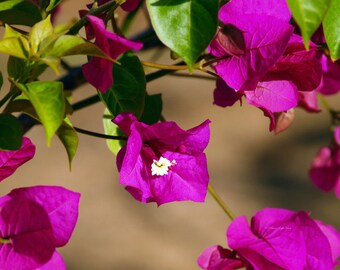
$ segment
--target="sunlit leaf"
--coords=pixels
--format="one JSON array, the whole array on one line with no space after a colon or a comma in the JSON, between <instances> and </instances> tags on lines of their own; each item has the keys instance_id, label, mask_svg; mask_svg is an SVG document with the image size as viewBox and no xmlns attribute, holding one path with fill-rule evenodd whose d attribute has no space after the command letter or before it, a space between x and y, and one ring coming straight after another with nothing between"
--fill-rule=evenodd
<instances>
[{"instance_id":1,"label":"sunlit leaf","mask_svg":"<svg viewBox=\"0 0 340 270\"><path fill-rule=\"evenodd\" d=\"M63 83L55 81L50 82L42 81L37 81L24 85L20 85L20 89L24 92L32 104L38 116L46 131L47 145L50 145L51 138L56 132L61 125L64 119L65 109L65 103L63 93Z\"/></svg>"},{"instance_id":2,"label":"sunlit leaf","mask_svg":"<svg viewBox=\"0 0 340 270\"><path fill-rule=\"evenodd\" d=\"M47 38L53 34L53 29L52 24L49 15L46 19L41 21L33 26L30 32L29 36L29 40L31 47L31 49L33 53L37 53L39 49L39 46L42 41Z\"/></svg>"}]
</instances>

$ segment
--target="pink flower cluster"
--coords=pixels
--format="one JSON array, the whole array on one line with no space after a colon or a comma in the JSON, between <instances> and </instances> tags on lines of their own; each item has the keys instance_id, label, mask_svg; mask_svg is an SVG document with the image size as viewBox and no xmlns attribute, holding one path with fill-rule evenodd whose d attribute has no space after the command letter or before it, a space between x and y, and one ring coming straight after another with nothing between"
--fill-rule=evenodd
<instances>
[{"instance_id":1,"label":"pink flower cluster","mask_svg":"<svg viewBox=\"0 0 340 270\"><path fill-rule=\"evenodd\" d=\"M280 270L284 269L295 270L330 270L335 268L339 263L338 259L340 256L340 233L332 227L317 220L312 219L309 214L303 211L295 212L289 210L281 209L266 208L256 213L252 218L249 225L245 216L241 216L232 221L227 230L227 237L228 245L232 250L225 249L219 246L213 246L204 250L198 259L198 263L201 268L205 270L230 270L239 269L245 267L249 270Z\"/></svg>"},{"instance_id":2,"label":"pink flower cluster","mask_svg":"<svg viewBox=\"0 0 340 270\"><path fill-rule=\"evenodd\" d=\"M237 101L244 97L248 103L263 110L265 115L271 119L270 130L282 130L290 124L284 123L285 127L277 126L281 124L278 120L279 116L298 106L310 112L319 112L316 96L317 92L326 93L333 93L340 90L340 78L334 74L340 70L340 66L331 62L329 58L318 52L318 46L310 41L310 49L306 52L301 36L294 34L294 28L289 22L291 15L285 0L273 1L268 0L260 1L233 0L223 6L219 12L219 19L223 24L208 48L216 63L214 68L221 79L217 81L214 97L214 103L222 107L231 106Z\"/></svg>"}]
</instances>

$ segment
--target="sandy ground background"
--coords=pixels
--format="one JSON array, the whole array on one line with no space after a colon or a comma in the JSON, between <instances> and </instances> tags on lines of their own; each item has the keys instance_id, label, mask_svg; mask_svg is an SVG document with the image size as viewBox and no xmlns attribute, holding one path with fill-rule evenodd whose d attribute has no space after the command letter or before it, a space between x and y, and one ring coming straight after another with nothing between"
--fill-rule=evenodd
<instances>
[{"instance_id":1,"label":"sandy ground background","mask_svg":"<svg viewBox=\"0 0 340 270\"><path fill-rule=\"evenodd\" d=\"M78 152L73 163L72 172L69 171L66 154L60 142L56 138L49 149L45 144L45 136L42 126L36 126L27 134L37 146L35 158L20 168L16 173L1 184L0 195L7 194L12 188L36 185L61 185L81 193L80 213L78 223L71 239L67 246L59 250L66 262L69 270L85 270L89 269L108 270L118 269L133 270L159 270L198 269L196 258L205 247L215 244L226 245L225 232L230 221L208 193L206 203L200 204L188 202L167 204L158 208L153 204L143 204L136 201L119 185L114 156L107 148L105 140L79 135L80 140ZM313 217L320 219L340 229L340 202L333 193L323 194L313 187L308 178L307 173L311 161L318 148L328 143L329 137L328 128L330 121L327 113L311 114L298 110L294 124L288 131L276 136L268 131L269 120L263 116L261 111L246 104L225 109L212 105L214 82L195 79L186 79L175 77L168 77L148 84L148 93L162 93L165 119L177 121L182 128L188 129L201 123L207 118L211 120L211 140L206 152L208 159L211 183L235 214L250 216L264 207L276 207L310 211ZM100 103L73 114L71 120L75 126L103 133L101 118L104 108ZM84 7L87 1L65 1L62 15L57 22L69 21L75 15L75 11ZM75 101L94 94L95 90L91 87L85 85L76 91L74 97ZM83 63L86 59L81 57L68 60L72 65ZM330 102L335 105L340 104L338 97L331 97ZM1 54L1 68L6 67L6 58ZM141 59L145 60L150 55L142 54ZM51 71L48 76L56 77ZM140 24L135 24L136 32Z\"/></svg>"}]
</instances>

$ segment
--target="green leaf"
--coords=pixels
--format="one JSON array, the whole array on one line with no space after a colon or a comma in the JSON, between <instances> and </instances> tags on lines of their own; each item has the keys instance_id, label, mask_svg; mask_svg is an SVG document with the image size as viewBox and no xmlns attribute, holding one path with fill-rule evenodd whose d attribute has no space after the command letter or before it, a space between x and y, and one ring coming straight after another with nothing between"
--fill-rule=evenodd
<instances>
[{"instance_id":1,"label":"green leaf","mask_svg":"<svg viewBox=\"0 0 340 270\"><path fill-rule=\"evenodd\" d=\"M335 61L340 58L340 15L339 17L340 11L340 1L336 0L332 0L330 4L329 8L326 14L323 22L323 26L325 38L330 51L330 54L333 61Z\"/></svg>"},{"instance_id":2,"label":"green leaf","mask_svg":"<svg viewBox=\"0 0 340 270\"><path fill-rule=\"evenodd\" d=\"M332 0L287 0L288 5L292 13L293 17L299 26L301 30L304 42L306 48L309 49L309 41L311 37L316 30L320 25L325 15L331 1Z\"/></svg>"},{"instance_id":3,"label":"green leaf","mask_svg":"<svg viewBox=\"0 0 340 270\"><path fill-rule=\"evenodd\" d=\"M47 82L41 81L37 81L23 85L18 85L28 98L32 104L39 118L45 129L47 141L47 144L49 147L51 139L61 125L64 119L65 109L65 103L63 93L63 83L55 81Z\"/></svg>"},{"instance_id":4,"label":"green leaf","mask_svg":"<svg viewBox=\"0 0 340 270\"><path fill-rule=\"evenodd\" d=\"M62 0L51 0L47 8L46 9L47 12L49 12L62 2Z\"/></svg>"},{"instance_id":5,"label":"green leaf","mask_svg":"<svg viewBox=\"0 0 340 270\"><path fill-rule=\"evenodd\" d=\"M42 18L39 8L35 5L29 1L21 0L10 0L6 1L0 1L0 21L1 21L7 24L13 24L31 26L43 19Z\"/></svg>"},{"instance_id":6,"label":"green leaf","mask_svg":"<svg viewBox=\"0 0 340 270\"><path fill-rule=\"evenodd\" d=\"M12 56L10 56L7 63L7 69L9 77L13 78L14 80L21 81L25 81L27 78L28 80L28 71L26 67L26 63L25 60Z\"/></svg>"},{"instance_id":7,"label":"green leaf","mask_svg":"<svg viewBox=\"0 0 340 270\"><path fill-rule=\"evenodd\" d=\"M59 128L56 133L58 137L63 144L66 150L68 156L70 171L71 169L72 161L76 153L78 146L78 137L77 132L76 132L68 118L65 118L62 124Z\"/></svg>"},{"instance_id":8,"label":"green leaf","mask_svg":"<svg viewBox=\"0 0 340 270\"><path fill-rule=\"evenodd\" d=\"M131 53L126 54L118 60L122 65L115 64L113 68L113 73L114 81L113 86L107 90L105 94L99 93L102 99L111 113L111 114L115 116L123 112L132 112L139 119L143 111L145 98L146 84L145 76L143 68L138 58Z\"/></svg>"},{"instance_id":9,"label":"green leaf","mask_svg":"<svg viewBox=\"0 0 340 270\"><path fill-rule=\"evenodd\" d=\"M20 124L16 117L13 116L9 114L0 114L0 149L3 150L16 150L20 148L22 143L22 129Z\"/></svg>"},{"instance_id":10,"label":"green leaf","mask_svg":"<svg viewBox=\"0 0 340 270\"><path fill-rule=\"evenodd\" d=\"M148 124L153 124L159 121L161 116L162 108L162 101L161 94L156 94L154 95L146 95L145 100L145 105L142 117L141 116L140 121L145 123Z\"/></svg>"},{"instance_id":11,"label":"green leaf","mask_svg":"<svg viewBox=\"0 0 340 270\"><path fill-rule=\"evenodd\" d=\"M28 58L30 46L28 41L23 35L16 31L12 28L6 24L6 28L4 36L2 40L0 40L0 52L3 53L11 55L19 58L26 59Z\"/></svg>"},{"instance_id":12,"label":"green leaf","mask_svg":"<svg viewBox=\"0 0 340 270\"><path fill-rule=\"evenodd\" d=\"M115 136L121 136L125 135L118 126L113 123L112 120L114 118L107 109L105 109L103 117L103 121L104 131L106 135ZM122 140L106 140L107 145L109 149L113 154L117 155L120 150L126 143L126 141Z\"/></svg>"},{"instance_id":13,"label":"green leaf","mask_svg":"<svg viewBox=\"0 0 340 270\"><path fill-rule=\"evenodd\" d=\"M87 55L100 57L105 58L109 60L114 60L99 48L99 47L92 43L87 41L82 38L77 36L67 35L62 35L53 43L53 47L47 50L44 55L58 57L74 55Z\"/></svg>"},{"instance_id":14,"label":"green leaf","mask_svg":"<svg viewBox=\"0 0 340 270\"><path fill-rule=\"evenodd\" d=\"M152 24L160 40L168 47L181 57L188 65L190 70L192 70L194 64L198 57L206 48L216 33L218 19L218 10L219 0L148 0L146 1Z\"/></svg>"},{"instance_id":15,"label":"green leaf","mask_svg":"<svg viewBox=\"0 0 340 270\"><path fill-rule=\"evenodd\" d=\"M32 28L29 35L29 42L31 46L31 49L33 53L37 53L38 52L40 43L45 39L49 37L54 33L52 25L50 18L50 16L49 16L44 20L40 21L40 22L35 24Z\"/></svg>"}]
</instances>

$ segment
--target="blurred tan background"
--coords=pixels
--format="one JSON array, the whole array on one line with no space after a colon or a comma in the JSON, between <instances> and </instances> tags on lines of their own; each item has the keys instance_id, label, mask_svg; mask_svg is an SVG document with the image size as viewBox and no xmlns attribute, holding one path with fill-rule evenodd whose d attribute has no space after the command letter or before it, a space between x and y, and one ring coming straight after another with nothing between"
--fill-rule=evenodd
<instances>
[{"instance_id":1,"label":"blurred tan background","mask_svg":"<svg viewBox=\"0 0 340 270\"><path fill-rule=\"evenodd\" d=\"M205 247L215 244L226 245L225 232L230 221L208 193L206 203L200 204L188 202L167 204L158 208L155 204L143 204L136 201L119 185L114 155L107 149L105 140L79 134L80 143L78 151L73 163L72 172L69 171L66 153L59 141L55 137L50 148L45 145L45 135L42 126L36 126L27 134L36 145L37 149L34 159L18 169L16 173L0 184L0 196L5 195L13 188L36 185L61 185L82 194L78 223L69 244L59 250L66 262L69 270L85 270L89 269L108 270L120 269L129 270L175 270L182 269L191 270L198 269L196 262L198 256ZM333 193L323 194L311 185L307 173L310 163L319 147L328 143L329 137L328 128L330 120L326 112L318 114L308 114L298 109L294 124L289 130L277 136L268 132L269 120L263 116L262 112L245 104L224 109L213 105L213 96L214 82L197 79L188 79L171 76L165 79L160 79L148 84L148 93L162 93L164 114L167 120L175 120L183 129L188 129L199 124L208 118L212 121L211 128L211 139L207 152L211 183L235 214L250 216L264 207L275 207L311 211L312 217L320 219L340 229L340 202ZM71 120L75 126L103 133L101 117L104 109L103 104L97 104L73 114ZM57 23L65 22L76 16L77 10L84 8L87 1L64 1L62 15L58 17ZM95 91L91 86L84 86L74 92L74 101L93 95ZM86 57L68 58L70 65L85 63ZM1 55L1 69L3 73L6 66L6 57ZM328 99L335 106L340 104L339 96ZM139 58L147 61L152 53L142 53ZM49 71L46 77L57 78L53 72ZM167 53L157 61L168 61ZM141 24L134 24L136 33Z\"/></svg>"}]
</instances>

